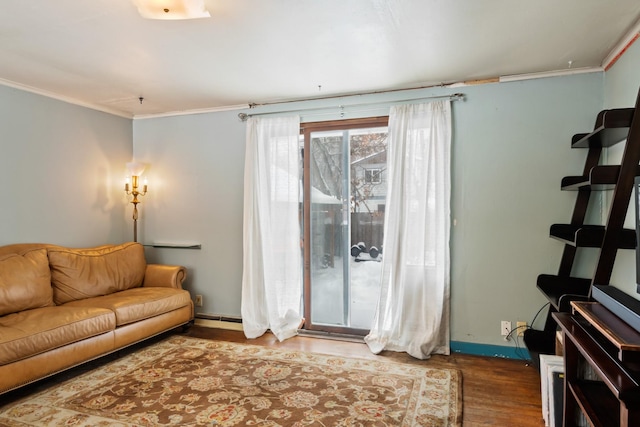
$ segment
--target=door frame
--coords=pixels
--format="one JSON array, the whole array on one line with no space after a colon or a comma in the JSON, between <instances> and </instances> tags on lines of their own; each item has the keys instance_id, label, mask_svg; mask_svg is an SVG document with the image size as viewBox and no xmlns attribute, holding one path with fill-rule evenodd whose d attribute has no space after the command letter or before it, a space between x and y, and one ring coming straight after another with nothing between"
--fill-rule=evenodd
<instances>
[{"instance_id":1,"label":"door frame","mask_svg":"<svg viewBox=\"0 0 640 427\"><path fill-rule=\"evenodd\" d=\"M316 325L312 323L311 290L311 226L310 222L311 210L310 152L310 136L312 132L339 130L346 130L379 127L388 127L389 116L365 118L305 123L301 124L300 134L304 136L304 152L310 155L303 155L303 190L304 194L303 213L303 311L304 321L301 329L312 331L318 331L331 333L366 336L370 330L352 328L344 326Z\"/></svg>"}]
</instances>

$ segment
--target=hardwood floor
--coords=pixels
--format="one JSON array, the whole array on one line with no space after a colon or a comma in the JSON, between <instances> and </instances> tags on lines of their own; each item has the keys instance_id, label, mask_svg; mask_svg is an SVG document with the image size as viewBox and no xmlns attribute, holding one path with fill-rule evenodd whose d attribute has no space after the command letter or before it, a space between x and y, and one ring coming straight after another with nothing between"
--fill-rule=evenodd
<instances>
[{"instance_id":1,"label":"hardwood floor","mask_svg":"<svg viewBox=\"0 0 640 427\"><path fill-rule=\"evenodd\" d=\"M359 358L374 359L383 357L406 363L427 364L432 366L458 369L462 374L463 392L463 427L495 426L506 427L537 427L544 426L541 409L540 378L534 367L528 366L523 361L458 354L447 356L435 355L427 361L417 360L404 353L384 352L380 355L373 355L364 343L358 343L303 336L297 336L281 343L270 333L253 340L246 339L242 332L194 326L184 334L196 337L257 345L273 346L282 348Z\"/></svg>"}]
</instances>

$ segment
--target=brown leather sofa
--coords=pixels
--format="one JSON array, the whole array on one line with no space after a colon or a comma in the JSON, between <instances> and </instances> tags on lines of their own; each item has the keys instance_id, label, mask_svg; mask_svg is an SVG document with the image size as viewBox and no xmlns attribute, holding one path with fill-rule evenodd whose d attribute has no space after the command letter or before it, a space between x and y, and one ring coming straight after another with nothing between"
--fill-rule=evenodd
<instances>
[{"instance_id":1,"label":"brown leather sofa","mask_svg":"<svg viewBox=\"0 0 640 427\"><path fill-rule=\"evenodd\" d=\"M137 243L126 243L121 245L109 245L85 249L74 249L46 244L17 244L0 247L0 394L114 351L190 322L194 319L194 308L189 292L181 288L187 272L184 267L146 263L143 247Z\"/></svg>"}]
</instances>

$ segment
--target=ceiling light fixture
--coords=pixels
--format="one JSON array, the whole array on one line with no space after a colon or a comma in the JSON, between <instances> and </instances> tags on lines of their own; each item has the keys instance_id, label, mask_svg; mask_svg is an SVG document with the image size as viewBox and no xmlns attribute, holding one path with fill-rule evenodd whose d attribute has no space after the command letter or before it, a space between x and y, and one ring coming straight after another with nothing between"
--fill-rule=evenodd
<instances>
[{"instance_id":1,"label":"ceiling light fixture","mask_svg":"<svg viewBox=\"0 0 640 427\"><path fill-rule=\"evenodd\" d=\"M133 0L141 16L147 19L177 20L203 18L210 17L210 13L205 9L204 0Z\"/></svg>"}]
</instances>

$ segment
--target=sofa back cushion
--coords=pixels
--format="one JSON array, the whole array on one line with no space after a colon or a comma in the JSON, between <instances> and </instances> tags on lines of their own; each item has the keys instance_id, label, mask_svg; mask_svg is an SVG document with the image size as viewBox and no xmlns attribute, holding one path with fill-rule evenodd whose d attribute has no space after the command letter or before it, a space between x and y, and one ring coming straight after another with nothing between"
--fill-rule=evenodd
<instances>
[{"instance_id":1,"label":"sofa back cushion","mask_svg":"<svg viewBox=\"0 0 640 427\"><path fill-rule=\"evenodd\" d=\"M51 279L46 249L42 248L35 250L27 251L21 254L12 254L0 256L0 316L16 312L53 305L53 292L51 284Z\"/></svg>"},{"instance_id":2,"label":"sofa back cushion","mask_svg":"<svg viewBox=\"0 0 640 427\"><path fill-rule=\"evenodd\" d=\"M51 272L51 279L53 286L53 299L56 304L62 304L71 301L110 294L119 291L141 286L143 282L146 266L143 248L141 244L132 242L126 244L87 249L77 249L59 248L49 249L49 261Z\"/></svg>"}]
</instances>

